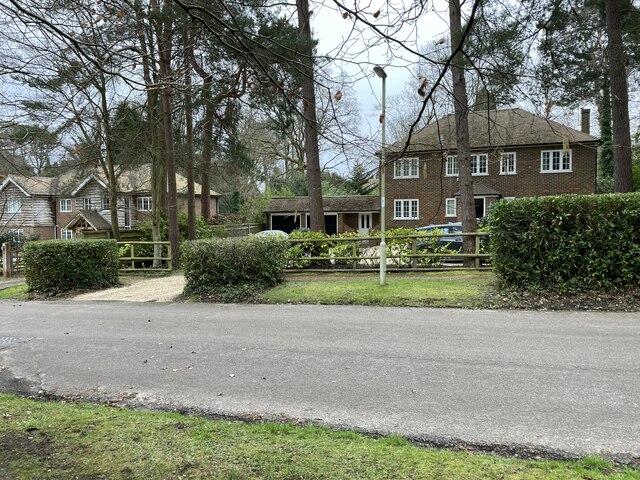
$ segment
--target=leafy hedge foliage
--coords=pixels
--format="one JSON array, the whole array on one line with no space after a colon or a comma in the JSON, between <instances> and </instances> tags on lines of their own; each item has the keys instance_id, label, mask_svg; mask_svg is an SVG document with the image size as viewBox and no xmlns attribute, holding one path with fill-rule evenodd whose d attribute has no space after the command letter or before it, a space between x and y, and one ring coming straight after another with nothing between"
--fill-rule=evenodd
<instances>
[{"instance_id":1,"label":"leafy hedge foliage","mask_svg":"<svg viewBox=\"0 0 640 480\"><path fill-rule=\"evenodd\" d=\"M23 259L25 268L25 278L30 290L38 294L51 295L57 295L64 292L75 290L101 288L118 284L119 258L117 245L115 240L50 240L48 241L29 242L24 245Z\"/></svg>"},{"instance_id":2,"label":"leafy hedge foliage","mask_svg":"<svg viewBox=\"0 0 640 480\"><path fill-rule=\"evenodd\" d=\"M223 302L236 302L245 301L264 288L282 281L286 262L286 240L275 237L251 237L247 238L233 238L202 240L186 242L181 247L181 257L186 281L185 294Z\"/></svg>"},{"instance_id":3,"label":"leafy hedge foliage","mask_svg":"<svg viewBox=\"0 0 640 480\"><path fill-rule=\"evenodd\" d=\"M492 260L495 271L503 286L532 290L554 289L560 291L602 290L618 287L626 287L640 284L640 193L583 196L575 195L519 199L499 202L493 206L490 218L490 225Z\"/></svg>"},{"instance_id":4,"label":"leafy hedge foliage","mask_svg":"<svg viewBox=\"0 0 640 480\"><path fill-rule=\"evenodd\" d=\"M348 260L335 260L335 257L345 257L353 255L353 242L342 241L336 240L345 238L354 239L361 237L380 237L380 232L372 229L369 234L363 236L356 232L346 232L336 235L328 235L322 232L315 232L307 230L298 230L291 233L288 238L307 241L291 243L287 252L288 266L294 268L322 267L324 268L338 264L351 267L352 261ZM419 232L412 228L396 228L385 231L387 237L398 236L402 237L419 235L426 237L418 239L418 247L416 253L451 253L446 246L438 245L439 238L430 236L425 232ZM406 256L413 253L411 240L406 238L387 238L387 256L389 263L395 266L409 266L411 262L411 257ZM370 257L378 255L378 247L362 242L357 242L356 253L360 256ZM436 257L423 257L417 259L417 263L422 266L435 266L441 263L440 259ZM371 267L376 267L379 263L378 258L369 260L360 260L359 263ZM323 260L310 260L309 257L321 257ZM432 233L444 233L439 230Z\"/></svg>"}]
</instances>

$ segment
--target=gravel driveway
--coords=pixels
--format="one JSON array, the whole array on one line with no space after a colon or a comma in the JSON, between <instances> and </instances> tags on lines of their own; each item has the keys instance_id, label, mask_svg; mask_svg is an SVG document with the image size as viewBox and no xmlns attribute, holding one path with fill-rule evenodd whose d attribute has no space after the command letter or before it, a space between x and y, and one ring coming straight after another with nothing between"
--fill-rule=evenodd
<instances>
[{"instance_id":1,"label":"gravel driveway","mask_svg":"<svg viewBox=\"0 0 640 480\"><path fill-rule=\"evenodd\" d=\"M164 277L158 277L141 280L136 279L132 281L128 279L124 282L132 282L124 286L93 292L81 294L71 298L75 301L91 301L95 300L114 301L151 302L172 302L182 294L185 284L185 280L183 274L176 274Z\"/></svg>"}]
</instances>

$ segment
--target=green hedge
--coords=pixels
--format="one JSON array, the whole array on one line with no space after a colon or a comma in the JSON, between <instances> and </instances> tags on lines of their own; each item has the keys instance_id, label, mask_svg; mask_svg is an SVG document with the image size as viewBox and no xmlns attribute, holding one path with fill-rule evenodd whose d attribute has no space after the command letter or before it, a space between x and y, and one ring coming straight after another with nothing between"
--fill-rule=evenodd
<instances>
[{"instance_id":1,"label":"green hedge","mask_svg":"<svg viewBox=\"0 0 640 480\"><path fill-rule=\"evenodd\" d=\"M585 291L635 286L640 284L640 193L627 194L591 195L566 195L551 197L527 198L499 202L491 209L490 226L492 261L498 279L503 286L531 290Z\"/></svg>"},{"instance_id":2,"label":"green hedge","mask_svg":"<svg viewBox=\"0 0 640 480\"><path fill-rule=\"evenodd\" d=\"M50 240L26 243L24 247L23 259L25 268L25 278L30 290L36 293L47 295L56 295L67 291L108 287L118 284L119 258L116 240Z\"/></svg>"},{"instance_id":3,"label":"green hedge","mask_svg":"<svg viewBox=\"0 0 640 480\"><path fill-rule=\"evenodd\" d=\"M184 294L225 302L237 302L246 300L259 291L283 280L286 261L287 241L276 237L248 237L204 240L185 242L181 249L181 258L186 281Z\"/></svg>"}]
</instances>

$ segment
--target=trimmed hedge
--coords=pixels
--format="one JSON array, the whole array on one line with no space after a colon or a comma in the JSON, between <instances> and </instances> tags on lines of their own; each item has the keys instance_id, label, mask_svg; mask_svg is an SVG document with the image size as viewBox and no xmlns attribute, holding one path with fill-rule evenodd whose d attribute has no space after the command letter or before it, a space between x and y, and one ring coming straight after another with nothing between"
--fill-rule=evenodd
<instances>
[{"instance_id":1,"label":"trimmed hedge","mask_svg":"<svg viewBox=\"0 0 640 480\"><path fill-rule=\"evenodd\" d=\"M248 300L251 296L265 288L283 281L286 261L287 240L274 237L249 237L247 238L232 238L201 240L185 242L181 248L181 257L186 283L184 293L216 301L227 302L239 302Z\"/></svg>"},{"instance_id":2,"label":"trimmed hedge","mask_svg":"<svg viewBox=\"0 0 640 480\"><path fill-rule=\"evenodd\" d=\"M25 243L23 257L25 269L25 278L30 290L36 293L47 295L55 295L72 290L91 289L113 286L118 284L119 260L117 244L115 240L51 240Z\"/></svg>"},{"instance_id":3,"label":"trimmed hedge","mask_svg":"<svg viewBox=\"0 0 640 480\"><path fill-rule=\"evenodd\" d=\"M640 193L626 194L590 195L566 195L550 197L526 198L498 202L492 209L489 221L491 241L492 264L502 286L531 290L584 291L636 286L640 284Z\"/></svg>"}]
</instances>

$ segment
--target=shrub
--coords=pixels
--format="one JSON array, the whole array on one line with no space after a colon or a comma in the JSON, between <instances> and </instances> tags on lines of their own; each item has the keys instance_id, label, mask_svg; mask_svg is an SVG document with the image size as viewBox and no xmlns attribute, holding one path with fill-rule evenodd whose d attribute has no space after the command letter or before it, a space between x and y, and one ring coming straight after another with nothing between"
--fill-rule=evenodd
<instances>
[{"instance_id":1,"label":"shrub","mask_svg":"<svg viewBox=\"0 0 640 480\"><path fill-rule=\"evenodd\" d=\"M290 243L287 253L288 266L296 268L303 268L311 266L320 266L323 261L314 261L306 259L309 257L324 257L329 255L329 249L334 246L334 242L329 241L331 237L323 232L319 232L308 230L295 230L289 234L289 240L327 240L325 241L309 241Z\"/></svg>"},{"instance_id":2,"label":"shrub","mask_svg":"<svg viewBox=\"0 0 640 480\"><path fill-rule=\"evenodd\" d=\"M493 208L490 220L492 262L500 283L504 286L532 290L554 289L560 291L597 290L638 285L640 281L640 194L568 195L551 197L529 198L498 202Z\"/></svg>"},{"instance_id":3,"label":"shrub","mask_svg":"<svg viewBox=\"0 0 640 480\"><path fill-rule=\"evenodd\" d=\"M47 295L54 295L73 290L103 288L118 284L119 259L117 245L115 240L50 240L25 243L23 256L26 282L32 292Z\"/></svg>"},{"instance_id":4,"label":"shrub","mask_svg":"<svg viewBox=\"0 0 640 480\"><path fill-rule=\"evenodd\" d=\"M185 294L223 302L236 302L248 300L252 295L283 280L287 245L286 240L275 237L251 237L246 238L213 239L185 242L181 249L181 257L186 281Z\"/></svg>"}]
</instances>

